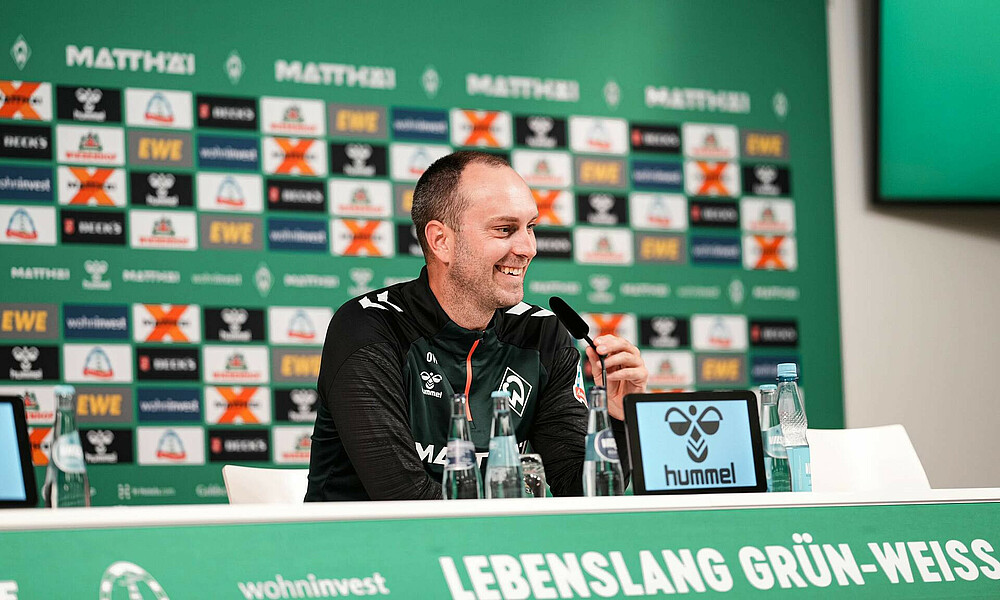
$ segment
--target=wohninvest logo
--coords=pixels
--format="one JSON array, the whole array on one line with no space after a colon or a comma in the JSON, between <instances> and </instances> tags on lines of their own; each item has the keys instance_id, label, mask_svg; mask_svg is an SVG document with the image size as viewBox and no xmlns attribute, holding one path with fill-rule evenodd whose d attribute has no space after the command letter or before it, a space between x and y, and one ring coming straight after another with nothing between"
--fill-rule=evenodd
<instances>
[{"instance_id":1,"label":"wohninvest logo","mask_svg":"<svg viewBox=\"0 0 1000 600\"><path fill-rule=\"evenodd\" d=\"M277 573L273 580L237 582L240 591L247 600L271 598L304 598L308 597L323 598L358 595L390 595L390 589L386 586L387 580L377 571L367 577L333 578L321 578L310 572L300 579L289 579Z\"/></svg>"}]
</instances>

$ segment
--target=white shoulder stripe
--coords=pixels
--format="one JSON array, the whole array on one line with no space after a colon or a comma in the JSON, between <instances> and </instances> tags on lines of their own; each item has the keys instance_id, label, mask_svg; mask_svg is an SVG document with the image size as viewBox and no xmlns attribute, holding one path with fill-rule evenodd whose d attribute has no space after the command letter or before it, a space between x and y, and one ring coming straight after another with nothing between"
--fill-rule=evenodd
<instances>
[{"instance_id":1,"label":"white shoulder stripe","mask_svg":"<svg viewBox=\"0 0 1000 600\"><path fill-rule=\"evenodd\" d=\"M522 301L508 310L505 314L520 315L524 313L532 308L532 306Z\"/></svg>"},{"instance_id":2,"label":"white shoulder stripe","mask_svg":"<svg viewBox=\"0 0 1000 600\"><path fill-rule=\"evenodd\" d=\"M541 309L529 316L534 317L541 317L554 316L554 313L546 309Z\"/></svg>"}]
</instances>

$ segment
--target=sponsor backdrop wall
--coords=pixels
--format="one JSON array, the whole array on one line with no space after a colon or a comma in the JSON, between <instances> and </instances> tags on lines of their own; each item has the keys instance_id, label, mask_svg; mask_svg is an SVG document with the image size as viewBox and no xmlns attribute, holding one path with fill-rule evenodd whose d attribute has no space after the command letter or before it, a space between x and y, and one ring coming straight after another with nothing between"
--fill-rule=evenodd
<instances>
[{"instance_id":1,"label":"sponsor backdrop wall","mask_svg":"<svg viewBox=\"0 0 1000 600\"><path fill-rule=\"evenodd\" d=\"M773 381L777 362L798 361L812 426L843 425L832 193L824 4L817 2L640 3L627 14L526 5L498 14L494 5L437 2L431 14L409 4L261 6L240 14L204 3L131 3L124 14L72 6L12 7L5 16L0 39L7 52L0 64L0 239L3 245L0 392L26 396L38 475L43 475L53 418L53 384L66 380L79 388L78 416L96 505L225 501L220 469L224 463L307 465L318 368L325 329L336 307L358 295L377 311L377 288L414 277L422 263L408 216L413 184L429 163L456 148L479 148L505 155L533 189L539 207L538 256L529 271L526 301L542 305L558 294L585 313L594 334L614 332L640 345L655 389L743 388Z\"/></svg>"}]
</instances>

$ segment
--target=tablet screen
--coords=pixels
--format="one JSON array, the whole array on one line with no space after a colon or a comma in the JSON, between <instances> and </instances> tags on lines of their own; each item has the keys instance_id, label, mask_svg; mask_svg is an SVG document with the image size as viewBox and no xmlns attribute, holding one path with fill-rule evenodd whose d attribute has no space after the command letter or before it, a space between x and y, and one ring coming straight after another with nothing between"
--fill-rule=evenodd
<instances>
[{"instance_id":1,"label":"tablet screen","mask_svg":"<svg viewBox=\"0 0 1000 600\"><path fill-rule=\"evenodd\" d=\"M24 474L22 470L21 459L13 407L12 403L0 403L0 502L25 501L27 496Z\"/></svg>"},{"instance_id":2,"label":"tablet screen","mask_svg":"<svg viewBox=\"0 0 1000 600\"><path fill-rule=\"evenodd\" d=\"M733 392L651 395L634 403L635 425L629 429L637 433L638 448L632 450L632 460L642 465L639 475L643 493L684 493L758 491L766 490L761 463L762 459L756 411L747 393Z\"/></svg>"}]
</instances>

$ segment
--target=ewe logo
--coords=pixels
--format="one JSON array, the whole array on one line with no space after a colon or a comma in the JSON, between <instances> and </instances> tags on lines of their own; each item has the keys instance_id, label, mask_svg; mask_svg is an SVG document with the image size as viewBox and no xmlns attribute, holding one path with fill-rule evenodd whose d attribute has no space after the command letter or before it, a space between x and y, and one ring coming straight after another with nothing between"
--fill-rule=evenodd
<instances>
[{"instance_id":1,"label":"ewe logo","mask_svg":"<svg viewBox=\"0 0 1000 600\"><path fill-rule=\"evenodd\" d=\"M125 561L120 561L114 563L107 568L102 577L99 590L99 600L111 600L126 597L130 599L148 597L143 590L148 590L156 600L169 600L169 596L165 592L161 585L143 568L133 563ZM116 594L116 590L124 588L123 592Z\"/></svg>"},{"instance_id":2,"label":"ewe logo","mask_svg":"<svg viewBox=\"0 0 1000 600\"><path fill-rule=\"evenodd\" d=\"M714 435L718 432L722 418L720 411L713 406L707 407L696 420L692 420L698 411L692 404L688 409L690 417L679 408L673 407L667 411L664 418L673 433L678 436L688 436L687 445L687 453L691 460L697 463L703 462L707 459L709 450L706 437Z\"/></svg>"},{"instance_id":3,"label":"ewe logo","mask_svg":"<svg viewBox=\"0 0 1000 600\"><path fill-rule=\"evenodd\" d=\"M528 381L508 366L501 380L501 384L497 391L507 391L510 395L510 407L518 416L522 416L527 402L531 394L532 386Z\"/></svg>"}]
</instances>

